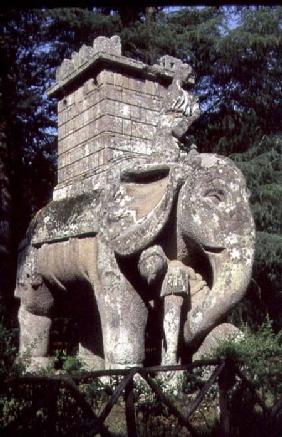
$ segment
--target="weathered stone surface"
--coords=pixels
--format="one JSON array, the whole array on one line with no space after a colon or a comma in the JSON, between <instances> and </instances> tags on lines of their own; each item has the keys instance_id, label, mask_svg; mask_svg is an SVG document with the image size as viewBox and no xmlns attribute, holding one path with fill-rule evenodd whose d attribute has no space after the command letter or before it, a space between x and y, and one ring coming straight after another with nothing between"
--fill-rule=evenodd
<instances>
[{"instance_id":1,"label":"weathered stone surface","mask_svg":"<svg viewBox=\"0 0 282 437\"><path fill-rule=\"evenodd\" d=\"M66 240L73 237L98 234L99 228L99 222L100 192L93 191L92 195L88 194L78 196L50 202L45 208L38 213L34 220L32 240L32 244L37 247L45 243Z\"/></svg>"},{"instance_id":2,"label":"weathered stone surface","mask_svg":"<svg viewBox=\"0 0 282 437\"><path fill-rule=\"evenodd\" d=\"M40 343L32 355L38 363L47 357L52 316L62 302L79 319L78 354L84 358L87 366L112 368L138 366L145 362L175 364L185 359L188 350L196 350L206 337L243 296L250 278L254 252L255 231L248 201L248 193L243 175L231 160L214 154L200 154L193 146L188 154L181 149L190 126L199 115L198 102L189 89L194 80L190 66L168 56L162 58L159 65L149 67L121 56L119 38L102 38L95 41L93 48L84 47L61 67L54 93L59 93L59 182L54 191L53 201L36 215L20 248L16 294L21 300L19 319L21 330L20 348L21 354L36 341ZM102 58L104 69L97 68ZM93 77L87 76L90 66ZM156 350L154 357L147 350ZM72 88L75 77L76 89Z\"/></svg>"}]
</instances>

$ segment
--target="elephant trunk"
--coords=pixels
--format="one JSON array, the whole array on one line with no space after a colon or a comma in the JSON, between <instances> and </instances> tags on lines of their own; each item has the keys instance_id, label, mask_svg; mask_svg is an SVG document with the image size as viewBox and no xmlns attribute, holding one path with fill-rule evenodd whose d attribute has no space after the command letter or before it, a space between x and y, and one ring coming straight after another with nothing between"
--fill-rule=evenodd
<instances>
[{"instance_id":1,"label":"elephant trunk","mask_svg":"<svg viewBox=\"0 0 282 437\"><path fill-rule=\"evenodd\" d=\"M195 347L200 343L210 330L214 328L241 299L244 295L251 277L252 267L254 252L254 234L252 233L248 236L244 236L243 240L235 239L237 244L231 244L220 253L212 253L208 254L209 259L212 267L214 279L211 289L207 287L192 297L192 308L189 314L185 329L184 336L186 343Z\"/></svg>"}]
</instances>

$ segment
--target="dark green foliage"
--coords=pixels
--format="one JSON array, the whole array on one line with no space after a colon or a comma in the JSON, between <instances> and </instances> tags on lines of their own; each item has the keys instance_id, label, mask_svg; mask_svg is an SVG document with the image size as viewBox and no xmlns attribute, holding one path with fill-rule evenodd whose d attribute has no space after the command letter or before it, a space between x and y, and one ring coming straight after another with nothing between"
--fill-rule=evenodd
<instances>
[{"instance_id":1,"label":"dark green foliage","mask_svg":"<svg viewBox=\"0 0 282 437\"><path fill-rule=\"evenodd\" d=\"M55 358L54 366L55 368L63 371L63 372L68 374L77 373L82 370L82 364L80 360L74 356L70 355L67 354L65 350L59 350L61 351L56 351Z\"/></svg>"},{"instance_id":2,"label":"dark green foliage","mask_svg":"<svg viewBox=\"0 0 282 437\"><path fill-rule=\"evenodd\" d=\"M215 352L215 356L227 358L234 362L241 367L257 389L268 402L274 403L279 399L282 394L282 339L281 334L275 334L272 327L270 320L266 320L256 332L252 332L248 329L244 329L244 335L242 339L230 339L225 341L220 344Z\"/></svg>"},{"instance_id":3,"label":"dark green foliage","mask_svg":"<svg viewBox=\"0 0 282 437\"><path fill-rule=\"evenodd\" d=\"M208 107L199 123L203 130L199 134L199 143L204 150L211 150L226 154L246 151L250 147L263 136L281 131L281 82L278 78L282 75L281 52L282 43L281 28L282 8L260 8L256 10L250 10L246 8L241 11L239 26L214 39L209 55L214 59L209 68L210 80L208 84Z\"/></svg>"},{"instance_id":4,"label":"dark green foliage","mask_svg":"<svg viewBox=\"0 0 282 437\"><path fill-rule=\"evenodd\" d=\"M264 135L258 143L253 145L246 153L235 154L231 156L242 170L247 178L247 183L251 193L251 203L258 232L264 232L281 234L282 228L282 210L280 206L280 201L282 193L282 188L281 184L282 180L282 152L282 136L268 136Z\"/></svg>"},{"instance_id":5,"label":"dark green foliage","mask_svg":"<svg viewBox=\"0 0 282 437\"><path fill-rule=\"evenodd\" d=\"M282 392L282 342L281 333L275 334L269 319L260 326L256 332L252 332L248 329L244 329L244 337L240 340L230 339L222 342L214 352L212 357L219 357L228 359L230 364L234 363L250 381L251 385L269 410L281 400ZM277 437L281 435L281 414L272 419L268 413L259 406L254 395L253 391L248 388L238 379L232 388L229 393L229 404L231 420L231 436L249 435Z\"/></svg>"},{"instance_id":6,"label":"dark green foliage","mask_svg":"<svg viewBox=\"0 0 282 437\"><path fill-rule=\"evenodd\" d=\"M0 321L0 381L7 377L12 375L15 369L14 363L16 354L17 346L16 341L17 333L15 330L11 330L6 327L2 319Z\"/></svg>"},{"instance_id":7,"label":"dark green foliage","mask_svg":"<svg viewBox=\"0 0 282 437\"><path fill-rule=\"evenodd\" d=\"M12 10L0 16L2 33L1 46L1 67L3 119L7 149L7 162L9 174L9 184L11 199L11 227L13 256L14 262L10 269L14 273L15 265L15 255L18 242L22 236L31 215L49 199L51 186L54 180L54 170L56 157L55 148L55 136L52 130L55 126L54 111L54 104L46 99L44 92L49 79L46 75L46 66L48 62L45 45L46 39L46 24L41 13L26 10L21 12Z\"/></svg>"},{"instance_id":8,"label":"dark green foliage","mask_svg":"<svg viewBox=\"0 0 282 437\"><path fill-rule=\"evenodd\" d=\"M229 364L234 363L249 380L253 389L248 388L243 383L238 381L229 392L229 406L231 415L232 435L244 435L273 436L277 437L281 435L281 413L271 418L269 414L266 416L266 409L262 410L256 401L253 390L254 389L270 412L272 407L277 406L281 399L282 391L281 363L282 349L282 331L275 333L272 327L272 324L268 318L255 333L248 329L244 329L244 336L241 340L230 339L221 343L215 351L213 356L229 359Z\"/></svg>"},{"instance_id":9,"label":"dark green foliage","mask_svg":"<svg viewBox=\"0 0 282 437\"><path fill-rule=\"evenodd\" d=\"M251 205L257 229L256 251L253 280L245 302L249 311L241 319L241 323L252 320L258 323L262 321L267 314L274 320L274 328L280 329L282 321L282 292L281 288L282 268L282 238L281 234L282 218L282 208L281 204L282 192L281 178L282 148L282 136L278 135L269 136L265 135L246 152L235 154L232 157L245 174L251 194Z\"/></svg>"},{"instance_id":10,"label":"dark green foliage","mask_svg":"<svg viewBox=\"0 0 282 437\"><path fill-rule=\"evenodd\" d=\"M0 267L0 305L6 303L5 290L10 287L11 275L8 274L11 260L11 204L10 181L7 156L8 154L6 137L5 132L5 121L3 118L3 104L1 87L2 83L0 78Z\"/></svg>"}]
</instances>

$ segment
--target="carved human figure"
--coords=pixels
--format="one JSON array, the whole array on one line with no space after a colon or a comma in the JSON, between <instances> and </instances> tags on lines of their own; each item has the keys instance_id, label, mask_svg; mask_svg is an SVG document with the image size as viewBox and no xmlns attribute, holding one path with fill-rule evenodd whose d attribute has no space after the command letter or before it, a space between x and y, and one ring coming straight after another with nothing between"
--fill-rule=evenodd
<instances>
[{"instance_id":1,"label":"carved human figure","mask_svg":"<svg viewBox=\"0 0 282 437\"><path fill-rule=\"evenodd\" d=\"M170 261L166 256L161 246L156 245L145 250L141 253L138 264L138 269L142 277L147 281L148 285L153 285L161 281L160 293L155 298L163 300L163 323L162 360L162 364L177 364L178 356L178 348L181 326L181 311L183 304L183 300L189 301L189 267L185 266L182 262L176 260Z\"/></svg>"},{"instance_id":2,"label":"carved human figure","mask_svg":"<svg viewBox=\"0 0 282 437\"><path fill-rule=\"evenodd\" d=\"M179 62L175 66L175 71L172 83L168 88L167 96L164 100L160 113L156 132L152 144L153 153L152 158L156 157L159 161L172 162L176 162L180 156L180 147L190 126L200 115L198 100L195 95L185 89L188 81L192 74L192 68L187 64Z\"/></svg>"}]
</instances>

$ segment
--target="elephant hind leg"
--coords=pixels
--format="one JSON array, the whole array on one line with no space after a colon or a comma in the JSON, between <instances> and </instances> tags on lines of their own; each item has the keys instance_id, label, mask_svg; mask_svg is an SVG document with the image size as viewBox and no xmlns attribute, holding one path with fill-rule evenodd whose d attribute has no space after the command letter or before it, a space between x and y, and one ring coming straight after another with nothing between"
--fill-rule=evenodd
<instances>
[{"instance_id":1,"label":"elephant hind leg","mask_svg":"<svg viewBox=\"0 0 282 437\"><path fill-rule=\"evenodd\" d=\"M27 366L27 370L37 370L38 368L45 367L50 363L50 358L48 358L49 341L51 324L51 319L47 316L34 314L27 309L22 304L19 310L18 317L20 329L19 353L23 364Z\"/></svg>"},{"instance_id":2,"label":"elephant hind leg","mask_svg":"<svg viewBox=\"0 0 282 437\"><path fill-rule=\"evenodd\" d=\"M97 303L100 312L103 338L103 344L106 368L124 368L129 367L142 366L145 356L145 330L147 322L147 315L148 311L144 302L131 283L123 273L115 255L111 248L98 239L98 265L99 281L96 290Z\"/></svg>"},{"instance_id":3,"label":"elephant hind leg","mask_svg":"<svg viewBox=\"0 0 282 437\"><path fill-rule=\"evenodd\" d=\"M39 367L46 367L46 364L50 362L50 359L46 356L48 355L51 321L50 313L54 303L54 299L46 285L42 281L38 283L25 285L21 291L21 303L18 314L19 325L20 329L19 348L19 352L21 359L27 362L31 361L30 365L28 365L28 370L35 370Z\"/></svg>"},{"instance_id":4,"label":"elephant hind leg","mask_svg":"<svg viewBox=\"0 0 282 437\"><path fill-rule=\"evenodd\" d=\"M88 370L104 369L104 360L103 339L100 314L94 294L93 287L87 287L84 283L83 289L79 293L79 297L80 301L78 307L77 315L78 319L78 328L79 342L78 357L81 361L84 368Z\"/></svg>"}]
</instances>

